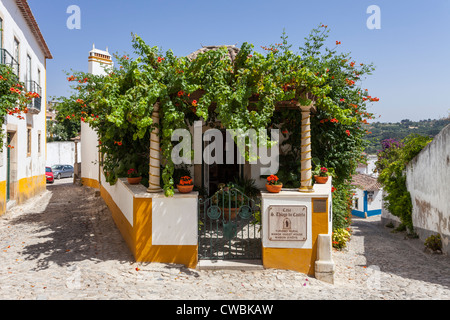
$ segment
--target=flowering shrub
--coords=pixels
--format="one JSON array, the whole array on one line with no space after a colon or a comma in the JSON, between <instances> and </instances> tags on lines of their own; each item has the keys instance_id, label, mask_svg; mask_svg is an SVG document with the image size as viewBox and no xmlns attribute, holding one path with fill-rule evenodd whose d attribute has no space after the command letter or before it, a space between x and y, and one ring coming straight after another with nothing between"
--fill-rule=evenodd
<instances>
[{"instance_id":1,"label":"flowering shrub","mask_svg":"<svg viewBox=\"0 0 450 320\"><path fill-rule=\"evenodd\" d=\"M191 177L188 176L184 176L180 178L179 185L186 186L192 185L193 183L193 181Z\"/></svg>"},{"instance_id":2,"label":"flowering shrub","mask_svg":"<svg viewBox=\"0 0 450 320\"><path fill-rule=\"evenodd\" d=\"M0 63L0 149L2 149L4 137L3 126L7 115L11 115L16 117L21 120L25 119L24 114L28 113L28 105L33 98L40 97L37 93L27 91L23 83L19 81L17 77L9 66Z\"/></svg>"},{"instance_id":3,"label":"flowering shrub","mask_svg":"<svg viewBox=\"0 0 450 320\"><path fill-rule=\"evenodd\" d=\"M282 184L279 180L279 178L275 175L270 175L267 179L267 184L270 185L278 185Z\"/></svg>"},{"instance_id":4,"label":"flowering shrub","mask_svg":"<svg viewBox=\"0 0 450 320\"><path fill-rule=\"evenodd\" d=\"M347 242L350 240L351 234L347 229L338 228L333 231L332 236L332 246L337 249L340 250L346 247L347 246Z\"/></svg>"},{"instance_id":5,"label":"flowering shrub","mask_svg":"<svg viewBox=\"0 0 450 320\"><path fill-rule=\"evenodd\" d=\"M341 190L339 183L345 183L355 168L363 148L362 138L365 132L362 126L371 115L365 111L366 104L375 100L359 85L359 78L373 69L370 65L355 65L354 61L348 61L348 54L338 54L334 48L323 53L319 52L326 37L326 25L313 30L299 55L291 51L286 36L282 35L282 42L262 48L266 53L255 52L253 45L244 42L232 63L226 47L201 53L193 60L183 57L176 57L171 50L163 53L155 46L149 46L138 36L133 36L133 47L138 58L116 56L118 68L111 69L106 77L95 76L79 72L68 76L75 92L70 98L63 98L58 110L61 117L66 121L84 121L97 131L100 139L99 151L104 155L102 165L107 181L113 185L117 178L126 174L126 169L135 162L140 171L148 173L150 132L155 128L152 119L153 105L160 102L161 121L159 128L163 169L162 180L166 196L172 196L175 182L173 176L175 166L171 157L173 146L171 136L175 129L186 128L195 120L202 119L207 123L219 120L225 128L238 128L245 132L250 129L259 129L281 124L281 132L290 132L286 143L290 143L293 150L282 160L282 171L278 174L283 182L300 183L300 131L301 114L298 109L282 108L279 112L274 106L282 104L294 106L298 103L309 106L314 98L317 111L311 121L313 152L327 168L335 167L337 179L334 186Z\"/></svg>"}]
</instances>

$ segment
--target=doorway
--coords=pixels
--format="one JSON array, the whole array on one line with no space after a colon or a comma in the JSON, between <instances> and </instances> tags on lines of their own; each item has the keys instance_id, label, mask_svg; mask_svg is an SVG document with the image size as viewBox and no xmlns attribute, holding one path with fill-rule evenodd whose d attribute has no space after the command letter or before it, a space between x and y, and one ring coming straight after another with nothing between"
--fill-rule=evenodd
<instances>
[{"instance_id":1,"label":"doorway","mask_svg":"<svg viewBox=\"0 0 450 320\"><path fill-rule=\"evenodd\" d=\"M239 164L237 158L238 160L238 149L234 141L229 143L227 139L227 132L224 128L223 130L221 130L223 141L222 147L223 155L222 164L215 163L210 165L206 165L205 172L205 178L206 185L208 189L209 194L211 195L218 191L220 184L226 184L235 180L243 176L244 170L244 164ZM227 152L233 152L234 158L231 164L227 164Z\"/></svg>"}]
</instances>

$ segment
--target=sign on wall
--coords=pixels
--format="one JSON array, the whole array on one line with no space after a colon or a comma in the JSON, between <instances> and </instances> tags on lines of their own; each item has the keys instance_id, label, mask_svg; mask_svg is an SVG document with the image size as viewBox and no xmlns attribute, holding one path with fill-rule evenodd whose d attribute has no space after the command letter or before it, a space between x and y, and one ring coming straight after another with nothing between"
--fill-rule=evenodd
<instances>
[{"instance_id":1,"label":"sign on wall","mask_svg":"<svg viewBox=\"0 0 450 320\"><path fill-rule=\"evenodd\" d=\"M268 207L268 239L271 241L307 241L307 207L304 205L274 205Z\"/></svg>"}]
</instances>

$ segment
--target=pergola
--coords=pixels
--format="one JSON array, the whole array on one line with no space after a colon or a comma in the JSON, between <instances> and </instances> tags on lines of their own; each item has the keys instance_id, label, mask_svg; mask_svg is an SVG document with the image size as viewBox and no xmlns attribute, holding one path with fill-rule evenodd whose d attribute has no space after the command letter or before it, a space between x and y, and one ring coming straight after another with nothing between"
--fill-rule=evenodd
<instances>
[{"instance_id":1,"label":"pergola","mask_svg":"<svg viewBox=\"0 0 450 320\"><path fill-rule=\"evenodd\" d=\"M301 178L299 191L303 193L310 193L314 192L312 180L312 159L311 125L311 112L315 112L315 99L312 94L306 93L304 97L313 102L309 105L302 105L297 102L293 103L290 101L283 101L276 104L277 109L285 108L296 109L300 111L302 115L301 130ZM154 106L152 117L155 127L151 133L150 142L149 184L148 193L157 193L162 192L160 181L160 168L161 160L159 127L160 119L160 105L158 101ZM228 51L228 56L233 64L236 56L239 52L239 48L234 45L227 45L225 46L205 46L187 56L188 59L193 60L199 55L210 50L217 50L220 48L226 47Z\"/></svg>"}]
</instances>

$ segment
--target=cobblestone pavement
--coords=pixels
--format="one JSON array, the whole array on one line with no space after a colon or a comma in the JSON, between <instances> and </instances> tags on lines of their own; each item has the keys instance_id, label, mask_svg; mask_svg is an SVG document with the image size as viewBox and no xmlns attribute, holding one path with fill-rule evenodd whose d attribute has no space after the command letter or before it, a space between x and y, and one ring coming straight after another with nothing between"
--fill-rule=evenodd
<instances>
[{"instance_id":1,"label":"cobblestone pavement","mask_svg":"<svg viewBox=\"0 0 450 320\"><path fill-rule=\"evenodd\" d=\"M74 300L125 299L204 300L209 299L224 300L269 299L273 300L320 299L450 299L450 261L449 256L425 253L421 240L405 238L404 233L391 233L392 229L381 226L379 218L354 219L354 234L347 249L333 254L336 265L336 279L334 285L323 283L312 277L290 271L275 270L243 271L202 271L189 269L178 265L136 263L112 220L110 213L103 201L93 189L72 185L68 179L48 186L48 191L23 205L15 207L0 219L0 299L52 299Z\"/></svg>"}]
</instances>

